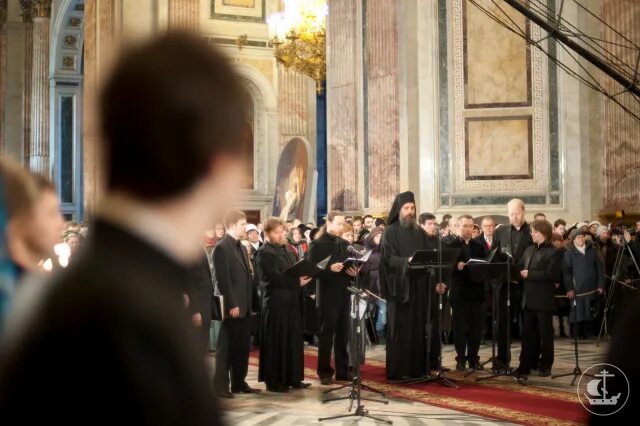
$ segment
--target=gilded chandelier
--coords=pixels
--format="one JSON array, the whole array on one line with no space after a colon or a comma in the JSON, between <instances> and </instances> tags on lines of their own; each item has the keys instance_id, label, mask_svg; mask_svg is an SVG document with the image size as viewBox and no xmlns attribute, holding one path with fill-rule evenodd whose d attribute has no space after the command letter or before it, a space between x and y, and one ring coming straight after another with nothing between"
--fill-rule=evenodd
<instances>
[{"instance_id":1,"label":"gilded chandelier","mask_svg":"<svg viewBox=\"0 0 640 426\"><path fill-rule=\"evenodd\" d=\"M277 62L285 67L302 73L312 78L316 83L317 93L322 93L322 83L326 77L326 18L328 11L326 0L285 0L284 12L272 14L267 20L271 41L275 49L275 55Z\"/></svg>"}]
</instances>

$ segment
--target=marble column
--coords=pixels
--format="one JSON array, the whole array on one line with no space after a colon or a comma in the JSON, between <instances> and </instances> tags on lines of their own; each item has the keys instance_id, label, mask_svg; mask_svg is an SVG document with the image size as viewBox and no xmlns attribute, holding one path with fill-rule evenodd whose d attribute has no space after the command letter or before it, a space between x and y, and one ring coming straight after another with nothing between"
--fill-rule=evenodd
<instances>
[{"instance_id":1,"label":"marble column","mask_svg":"<svg viewBox=\"0 0 640 426\"><path fill-rule=\"evenodd\" d=\"M199 0L169 0L169 27L173 29L186 29L195 31L199 31Z\"/></svg>"},{"instance_id":2,"label":"marble column","mask_svg":"<svg viewBox=\"0 0 640 426\"><path fill-rule=\"evenodd\" d=\"M51 172L50 161L49 114L50 105L49 90L49 51L51 4L51 0L34 0L33 20L32 65L31 87L32 93L31 116L31 136L29 150L29 166L32 171L49 177Z\"/></svg>"},{"instance_id":3,"label":"marble column","mask_svg":"<svg viewBox=\"0 0 640 426\"><path fill-rule=\"evenodd\" d=\"M362 133L362 61L361 34L361 0L330 0L328 4L330 12L327 19L327 149L328 183L327 187L328 210L340 210L348 212L359 212L363 210L361 183L362 159L361 151Z\"/></svg>"},{"instance_id":4,"label":"marble column","mask_svg":"<svg viewBox=\"0 0 640 426\"><path fill-rule=\"evenodd\" d=\"M603 193L604 213L611 214L614 210L623 209L630 211L640 212L640 153L636 142L640 133L640 122L625 111L614 102L603 96L601 100L602 110L602 136L604 148L604 173L605 183ZM611 54L608 59L614 62L620 61L633 70L637 65L637 49L626 48L632 41L636 46L640 44L640 5L634 0L603 0L601 4L601 18L611 27L601 26L601 33ZM640 115L639 103L628 93L623 93L615 98L636 115ZM603 75L601 83L609 93L618 93L624 90L618 83ZM613 31L610 27L615 28L617 32Z\"/></svg>"},{"instance_id":5,"label":"marble column","mask_svg":"<svg viewBox=\"0 0 640 426\"><path fill-rule=\"evenodd\" d=\"M96 119L97 101L99 91L115 53L118 49L121 42L120 35L117 30L116 11L116 0L94 0L85 3L84 44L83 113L83 186L84 192L85 214L90 215L94 212L100 200L104 185L103 170L101 166L101 156L98 124Z\"/></svg>"},{"instance_id":6,"label":"marble column","mask_svg":"<svg viewBox=\"0 0 640 426\"><path fill-rule=\"evenodd\" d=\"M364 124L366 133L365 138L365 177L364 186L365 208L374 213L384 213L389 209L400 188L399 103L398 33L396 24L397 2L385 0L366 0L366 21L364 39L364 59L366 117Z\"/></svg>"},{"instance_id":7,"label":"marble column","mask_svg":"<svg viewBox=\"0 0 640 426\"><path fill-rule=\"evenodd\" d=\"M308 88L309 78L302 74L292 70L287 70L282 66L278 66L278 87L279 125L280 133L279 150L282 150L288 141L297 136L309 139L308 130Z\"/></svg>"},{"instance_id":8,"label":"marble column","mask_svg":"<svg viewBox=\"0 0 640 426\"><path fill-rule=\"evenodd\" d=\"M22 18L24 25L24 80L26 83L23 87L23 149L25 165L28 166L28 162L30 157L31 125L31 120L32 88L31 84L32 78L33 54L33 23L32 16L33 6L31 0L21 0Z\"/></svg>"},{"instance_id":9,"label":"marble column","mask_svg":"<svg viewBox=\"0 0 640 426\"><path fill-rule=\"evenodd\" d=\"M5 110L6 94L7 62L7 32L6 28L7 14L7 0L0 0L0 152L5 153Z\"/></svg>"}]
</instances>

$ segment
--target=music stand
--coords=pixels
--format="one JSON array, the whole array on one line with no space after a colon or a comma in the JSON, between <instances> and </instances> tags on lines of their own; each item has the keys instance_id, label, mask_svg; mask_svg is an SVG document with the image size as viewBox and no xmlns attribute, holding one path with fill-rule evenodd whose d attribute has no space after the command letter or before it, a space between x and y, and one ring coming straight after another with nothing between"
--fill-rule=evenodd
<instances>
[{"instance_id":1,"label":"music stand","mask_svg":"<svg viewBox=\"0 0 640 426\"><path fill-rule=\"evenodd\" d=\"M390 401L363 397L361 394L362 390L372 392L384 397L383 393L369 386L362 384L361 369L360 367L362 363L361 354L361 347L362 339L361 334L364 327L364 315L360 316L360 307L361 301L371 305L370 297L367 293L359 288L358 274L354 278L355 283L355 287L350 286L346 289L352 294L350 306L351 325L350 336L350 355L352 367L352 379L351 383L327 390L322 393L325 395L338 390L346 388L350 388L347 396L341 397L328 398L321 401L324 403L341 400L350 400L349 413L345 414L321 418L318 421L332 420L349 417L363 417L388 424L393 424L391 421L370 415L364 406L363 401L367 401L388 404ZM348 259L350 266L359 267L368 262L369 256L367 255L365 259L364 255L361 259ZM355 411L351 413L355 401L356 407Z\"/></svg>"},{"instance_id":2,"label":"music stand","mask_svg":"<svg viewBox=\"0 0 640 426\"><path fill-rule=\"evenodd\" d=\"M505 360L506 366L503 370L496 371L494 374L476 379L478 381L486 380L502 376L510 377L522 385L526 385L523 381L524 377L517 376L511 366L511 281L512 265L513 259L509 256L506 263L506 268L507 272L506 277L507 292L506 299L506 314L507 318L506 325L507 351L507 359Z\"/></svg>"},{"instance_id":3,"label":"music stand","mask_svg":"<svg viewBox=\"0 0 640 426\"><path fill-rule=\"evenodd\" d=\"M465 378L478 371L490 372L484 366L490 362L492 363L491 373L496 373L499 371L496 351L498 327L498 317L499 291L501 282L504 278L507 266L507 262L495 262L493 263L483 262L477 263L468 263L464 266L470 270L468 271L474 282L479 283L490 282L492 289L492 355L490 359L482 363L482 369L473 369L464 375ZM481 279L473 280L473 277L477 277Z\"/></svg>"},{"instance_id":4,"label":"music stand","mask_svg":"<svg viewBox=\"0 0 640 426\"><path fill-rule=\"evenodd\" d=\"M408 265L408 269L416 271L425 275L427 288L427 308L426 341L427 346L426 351L426 373L423 377L405 379L391 382L393 383L402 383L410 385L421 383L436 382L444 386L452 387L457 389L458 387L454 380L447 378L442 365L442 346L441 344L436 375L430 375L430 366L431 346L433 337L431 309L432 287L435 286L435 274L438 270L440 277L444 269L452 268L459 256L460 248L449 248L451 249L429 250L420 250L415 252ZM440 294L439 306L440 314L442 311L442 299ZM441 317L439 323L439 331L441 328ZM440 331L437 337L439 339Z\"/></svg>"}]
</instances>

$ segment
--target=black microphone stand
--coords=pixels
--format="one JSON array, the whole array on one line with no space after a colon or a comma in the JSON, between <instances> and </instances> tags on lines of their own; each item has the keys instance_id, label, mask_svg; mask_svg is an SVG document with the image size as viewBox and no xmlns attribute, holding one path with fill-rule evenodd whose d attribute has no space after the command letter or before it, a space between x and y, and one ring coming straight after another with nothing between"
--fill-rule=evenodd
<instances>
[{"instance_id":1,"label":"black microphone stand","mask_svg":"<svg viewBox=\"0 0 640 426\"><path fill-rule=\"evenodd\" d=\"M564 374L556 375L552 375L551 378L553 379L570 376L574 376L571 382L571 386L573 386L577 378L583 375L583 374L590 377L595 377L588 373L583 373L579 365L579 348L577 326L577 303L576 301L578 296L574 294L572 302L572 314L574 325L574 344L575 366L573 372ZM575 284L574 287L575 290Z\"/></svg>"},{"instance_id":2,"label":"black microphone stand","mask_svg":"<svg viewBox=\"0 0 640 426\"><path fill-rule=\"evenodd\" d=\"M489 376L478 378L476 381L486 380L502 376L510 377L522 385L525 385L522 379L526 379L515 374L514 370L511 366L511 289L510 291L511 283L511 266L514 258L509 254L505 252L508 258L507 263L507 272L506 283L507 287L506 304L506 314L507 318L506 325L507 353L507 359L505 360L506 366L503 370L500 370Z\"/></svg>"},{"instance_id":3,"label":"black microphone stand","mask_svg":"<svg viewBox=\"0 0 640 426\"><path fill-rule=\"evenodd\" d=\"M388 404L390 401L363 397L361 395L362 390L372 392L384 397L383 393L369 386L362 384L361 369L361 345L362 339L363 321L359 314L361 299L364 293L359 287L358 273L355 278L355 288L350 287L346 289L352 293L350 311L351 309L350 351L350 355L352 367L352 379L351 383L327 390L322 393L325 395L341 389L350 388L347 396L324 399L323 403L341 400L350 400L349 413L329 417L319 418L318 421L332 420L349 417L365 417L370 419L388 424L394 423L388 420L372 416L365 407L361 401L367 401ZM356 407L355 411L351 413L355 401Z\"/></svg>"},{"instance_id":4,"label":"black microphone stand","mask_svg":"<svg viewBox=\"0 0 640 426\"><path fill-rule=\"evenodd\" d=\"M613 270L610 278L611 282L607 296L603 314L603 318L597 340L596 345L598 347L603 336L606 341L609 329L608 318L610 316L609 311L614 303L616 290L617 286L621 284L624 285L619 279L620 272L625 249L627 249L629 255L635 267L637 273L640 275L640 268L630 247L624 236L620 236L620 244L617 252Z\"/></svg>"}]
</instances>

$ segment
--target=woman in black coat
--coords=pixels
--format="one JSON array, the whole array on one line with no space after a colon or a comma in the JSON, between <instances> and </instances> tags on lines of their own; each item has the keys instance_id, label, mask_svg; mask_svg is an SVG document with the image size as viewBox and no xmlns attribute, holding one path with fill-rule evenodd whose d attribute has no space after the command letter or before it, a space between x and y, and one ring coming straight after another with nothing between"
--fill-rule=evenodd
<instances>
[{"instance_id":1,"label":"woman in black coat","mask_svg":"<svg viewBox=\"0 0 640 426\"><path fill-rule=\"evenodd\" d=\"M593 245L585 240L585 235L576 229L569 236L571 243L564 256L564 263L563 267L564 279L570 300L577 294L583 294L596 291L597 294L576 297L575 312L571 312L569 317L573 327L573 332L578 334L579 338L588 338L593 334L592 325L594 316L592 310L594 299L603 293L605 284L603 262Z\"/></svg>"},{"instance_id":2,"label":"woman in black coat","mask_svg":"<svg viewBox=\"0 0 640 426\"><path fill-rule=\"evenodd\" d=\"M551 243L552 235L552 225L546 221L536 221L531 226L534 245L527 248L522 257L520 266L521 270L520 274L524 280L524 289L522 303L524 322L520 360L520 365L516 371L517 375L529 375L532 368L538 367L540 376L549 377L554 359L553 324L552 318L556 309L555 292L561 269L557 251Z\"/></svg>"},{"instance_id":3,"label":"woman in black coat","mask_svg":"<svg viewBox=\"0 0 640 426\"><path fill-rule=\"evenodd\" d=\"M268 240L258 251L258 265L261 282L265 290L265 308L263 320L263 342L260 350L259 369L259 381L265 382L269 391L278 392L287 392L290 387L297 389L307 388L309 384L303 382L304 360L303 334L300 301L301 287L306 286L312 279L308 277L296 278L288 276L284 272L296 262L294 255L286 246L286 240L284 236L284 224L279 218L270 218L265 223L264 230Z\"/></svg>"}]
</instances>

